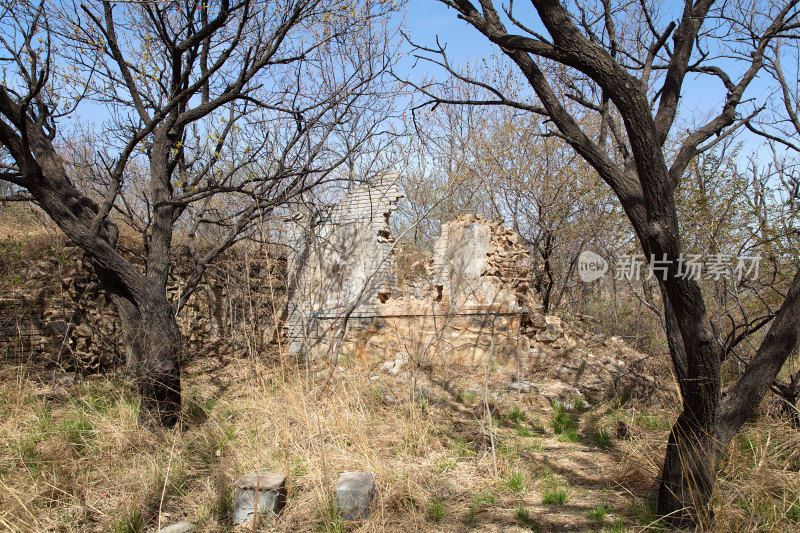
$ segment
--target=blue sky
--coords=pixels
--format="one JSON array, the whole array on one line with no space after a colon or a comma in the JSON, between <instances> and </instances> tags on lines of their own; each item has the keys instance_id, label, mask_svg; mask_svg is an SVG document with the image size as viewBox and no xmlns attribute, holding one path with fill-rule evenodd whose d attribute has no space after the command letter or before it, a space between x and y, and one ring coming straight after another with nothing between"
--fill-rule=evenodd
<instances>
[{"instance_id":1,"label":"blue sky","mask_svg":"<svg viewBox=\"0 0 800 533\"><path fill-rule=\"evenodd\" d=\"M406 27L413 40L419 44L429 46L435 46L437 35L441 44L447 44L448 57L452 64L462 65L475 60L488 57L493 53L499 51L486 38L464 21L458 18L455 11L435 0L409 0L407 7ZM708 76L701 77L689 75L685 82L681 103L680 116L687 120L719 112L725 96L723 84L715 78ZM533 28L541 28L529 2L517 2L514 6L515 16ZM411 77L417 78L426 73L437 76L441 80L446 79L442 69L419 62ZM745 143L746 153L758 150L761 144L760 139L746 131L741 134L741 140ZM767 89L765 84L756 80L746 93L753 97L762 96ZM500 4L507 5L509 0L495 0L495 5L499 8ZM676 123L675 128L679 128L680 124Z\"/></svg>"}]
</instances>

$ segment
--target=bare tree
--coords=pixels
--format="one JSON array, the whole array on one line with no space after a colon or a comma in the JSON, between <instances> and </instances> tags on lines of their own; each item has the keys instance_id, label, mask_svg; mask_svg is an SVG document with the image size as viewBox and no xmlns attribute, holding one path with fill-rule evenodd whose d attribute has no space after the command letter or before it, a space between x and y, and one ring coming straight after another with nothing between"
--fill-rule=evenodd
<instances>
[{"instance_id":1,"label":"bare tree","mask_svg":"<svg viewBox=\"0 0 800 533\"><path fill-rule=\"evenodd\" d=\"M367 138L379 133L379 120L364 113L380 97L377 81L386 67L386 29L381 19L393 8L386 3L291 0L266 3L222 0L211 1L52 3L3 2L1 16L6 78L0 86L0 142L7 151L0 177L24 190L92 260L96 272L119 312L125 339L128 366L141 394L140 423L174 426L180 411L180 367L182 344L175 316L201 279L207 264L239 239L254 221L331 177ZM65 159L58 124L72 120L85 102L101 108L102 133L84 165L99 201L77 187L71 176L76 161ZM175 308L166 295L175 227L184 228L196 266ZM122 216L141 232L144 248L145 273L115 249L118 232L112 212ZM194 243L199 232L211 225L218 225L217 240L203 250ZM349 135L358 116L360 136Z\"/></svg>"},{"instance_id":2,"label":"bare tree","mask_svg":"<svg viewBox=\"0 0 800 533\"><path fill-rule=\"evenodd\" d=\"M761 117L746 124L749 129L768 140L773 160L760 173L753 162L753 173L761 184L752 202L760 219L759 230L771 241L784 241L784 251L797 249L800 244L800 230L797 226L797 221L800 216L800 77L800 50L794 38L774 39L765 55L765 69L775 82L778 97L768 103L769 109ZM785 381L776 379L770 388L783 402L782 406L795 427L800 427L800 412L796 403L800 397L800 372L796 372ZM770 201L770 193L778 196L770 203L779 206L777 217L771 216L766 207ZM769 187L769 182L780 183L779 187Z\"/></svg>"},{"instance_id":3,"label":"bare tree","mask_svg":"<svg viewBox=\"0 0 800 533\"><path fill-rule=\"evenodd\" d=\"M723 345L708 313L700 285L680 270L682 246L674 193L692 160L735 132L761 109L749 104L744 94L764 65L765 55L776 40L791 37L798 24L798 2L793 0L769 3L686 1L675 11L643 2L569 2L533 0L533 21L517 19L511 2L499 11L490 0L481 0L477 6L468 0L439 0L501 49L523 76L534 94L522 95L506 94L481 80L470 80L484 89L486 97L459 101L439 97L433 85L417 85L437 103L506 105L544 117L554 126L551 133L561 137L584 158L613 190L632 225L646 258L668 265L659 281L671 356L684 407L670 434L657 507L668 523L678 526L705 523L711 517L710 501L720 457L743 423L755 414L766 392L797 342L800 325L800 271L796 275L747 369L723 396L721 373ZM689 74L709 77L721 83L721 106L708 117L695 117L688 125L679 119L679 104ZM443 48L420 48L420 54L464 80L468 77L449 66ZM591 115L599 117L599 128L587 131L581 118ZM675 146L668 145L671 135L678 136Z\"/></svg>"}]
</instances>

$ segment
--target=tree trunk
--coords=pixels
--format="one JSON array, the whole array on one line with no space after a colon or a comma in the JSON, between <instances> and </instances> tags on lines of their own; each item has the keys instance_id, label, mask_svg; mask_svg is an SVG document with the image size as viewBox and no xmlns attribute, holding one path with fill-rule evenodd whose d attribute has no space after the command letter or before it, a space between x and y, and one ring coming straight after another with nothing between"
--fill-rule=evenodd
<instances>
[{"instance_id":1,"label":"tree trunk","mask_svg":"<svg viewBox=\"0 0 800 533\"><path fill-rule=\"evenodd\" d=\"M744 373L734 385L728 388L725 398L721 400L721 377L719 373L723 354L702 345L705 338L701 328L676 328L678 314L672 306L672 300L667 299L667 321L671 352L675 369L678 374L684 403L683 410L670 434L659 493L658 512L665 517L665 522L676 527L710 526L713 518L710 505L718 460L744 423L756 416L763 398L800 338L800 271L798 271L767 333ZM690 306L698 307L703 302L686 298L686 302L696 302Z\"/></svg>"},{"instance_id":2,"label":"tree trunk","mask_svg":"<svg viewBox=\"0 0 800 533\"><path fill-rule=\"evenodd\" d=\"M110 295L120 315L126 348L129 375L134 380L141 395L140 424L146 427L159 426L173 427L179 419L181 404L180 371L181 340L173 309L166 296L166 279L170 264L169 257L174 209L169 206L169 170L163 160L167 145L163 141L159 146L160 181L154 185L154 198L160 202L152 235L151 251L148 255L147 276L115 249L118 230L94 201L81 193L70 180L61 158L40 123L32 121L21 104L0 85L0 115L10 119L9 123L0 120L0 144L7 149L20 168L20 176L11 181L27 189L38 204L66 235L90 257L102 286Z\"/></svg>"},{"instance_id":3,"label":"tree trunk","mask_svg":"<svg viewBox=\"0 0 800 533\"><path fill-rule=\"evenodd\" d=\"M146 304L141 311L129 303L124 306L124 311L119 308L127 354L127 366L140 394L139 424L143 427L172 427L179 421L181 406L180 363L181 345L180 334L169 303L165 296Z\"/></svg>"},{"instance_id":4,"label":"tree trunk","mask_svg":"<svg viewBox=\"0 0 800 533\"><path fill-rule=\"evenodd\" d=\"M114 276L95 263L95 269L104 288L109 292L120 317L125 345L128 374L135 384L140 395L139 425L150 429L159 426L171 428L179 421L181 408L181 389L180 378L182 345L180 333L171 304L162 291L145 286L143 290L136 290L135 294L116 280Z\"/></svg>"},{"instance_id":5,"label":"tree trunk","mask_svg":"<svg viewBox=\"0 0 800 533\"><path fill-rule=\"evenodd\" d=\"M716 461L713 437L708 431L692 421L684 412L679 417L672 429L669 438L658 496L658 514L664 517L664 521L674 527L686 528L698 525L709 525L714 516L710 504L716 477Z\"/></svg>"}]
</instances>

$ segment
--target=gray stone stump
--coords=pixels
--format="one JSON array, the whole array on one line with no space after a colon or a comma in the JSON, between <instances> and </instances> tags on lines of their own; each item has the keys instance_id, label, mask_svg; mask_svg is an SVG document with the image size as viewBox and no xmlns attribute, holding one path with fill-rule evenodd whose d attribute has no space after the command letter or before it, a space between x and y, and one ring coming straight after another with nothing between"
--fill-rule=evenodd
<instances>
[{"instance_id":1,"label":"gray stone stump","mask_svg":"<svg viewBox=\"0 0 800 533\"><path fill-rule=\"evenodd\" d=\"M188 533L195 530L195 524L187 521L181 521L174 524L168 526L158 531L158 533Z\"/></svg>"},{"instance_id":2,"label":"gray stone stump","mask_svg":"<svg viewBox=\"0 0 800 533\"><path fill-rule=\"evenodd\" d=\"M233 514L233 525L247 524L251 522L256 512L260 515L274 516L283 508L286 502L286 479L283 475L267 472L252 472L243 476L234 483L236 487Z\"/></svg>"},{"instance_id":3,"label":"gray stone stump","mask_svg":"<svg viewBox=\"0 0 800 533\"><path fill-rule=\"evenodd\" d=\"M336 486L335 497L337 511L344 521L366 520L369 515L369 506L376 493L375 475L368 472L346 472L341 474Z\"/></svg>"}]
</instances>

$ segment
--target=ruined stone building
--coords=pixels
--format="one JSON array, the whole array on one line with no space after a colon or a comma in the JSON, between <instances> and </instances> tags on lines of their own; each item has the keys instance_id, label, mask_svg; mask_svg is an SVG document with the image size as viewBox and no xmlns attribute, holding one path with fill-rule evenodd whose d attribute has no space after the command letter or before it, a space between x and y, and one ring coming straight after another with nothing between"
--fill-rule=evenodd
<instances>
[{"instance_id":1,"label":"ruined stone building","mask_svg":"<svg viewBox=\"0 0 800 533\"><path fill-rule=\"evenodd\" d=\"M397 285L395 241L389 230L389 217L400 197L396 175L387 175L365 183L348 193L339 203L317 218L304 217L293 221L293 239L289 261L289 308L287 324L290 353L324 356L347 325L341 352L357 354L364 358L415 358L430 354L471 362L486 361L492 349L499 356L513 356L520 349L528 350L527 341L520 336L521 323L534 300L527 285L532 261L517 236L498 222L491 222L478 215L466 215L444 225L435 245L426 280L422 280L424 291L412 291Z\"/></svg>"},{"instance_id":2,"label":"ruined stone building","mask_svg":"<svg viewBox=\"0 0 800 533\"><path fill-rule=\"evenodd\" d=\"M499 364L511 363L517 374L537 375L537 384L521 381L512 384L520 391L543 386L542 374L561 385L547 390L579 391L591 402L625 391L650 391L656 386L638 362L648 357L634 352L617 338L604 339L573 319L544 315L529 287L533 262L519 236L497 222L469 213L445 224L430 253L397 246L388 222L401 196L395 176L387 175L367 182L349 192L338 204L280 226L291 238L272 247L266 261L260 254L234 253L212 271L177 319L189 354L220 353L259 357L274 340L285 348L280 330L287 333L290 353L314 358L328 356L335 344L339 353L352 356L392 373L408 372L409 363L484 365L492 356ZM47 253L21 259L14 269L27 275L9 279L0 304L0 364L32 362L70 373L89 374L125 365L116 312L96 280L87 258L75 247L64 248L64 257ZM167 286L170 296L176 298L191 270L183 271L179 260Z\"/></svg>"}]
</instances>

